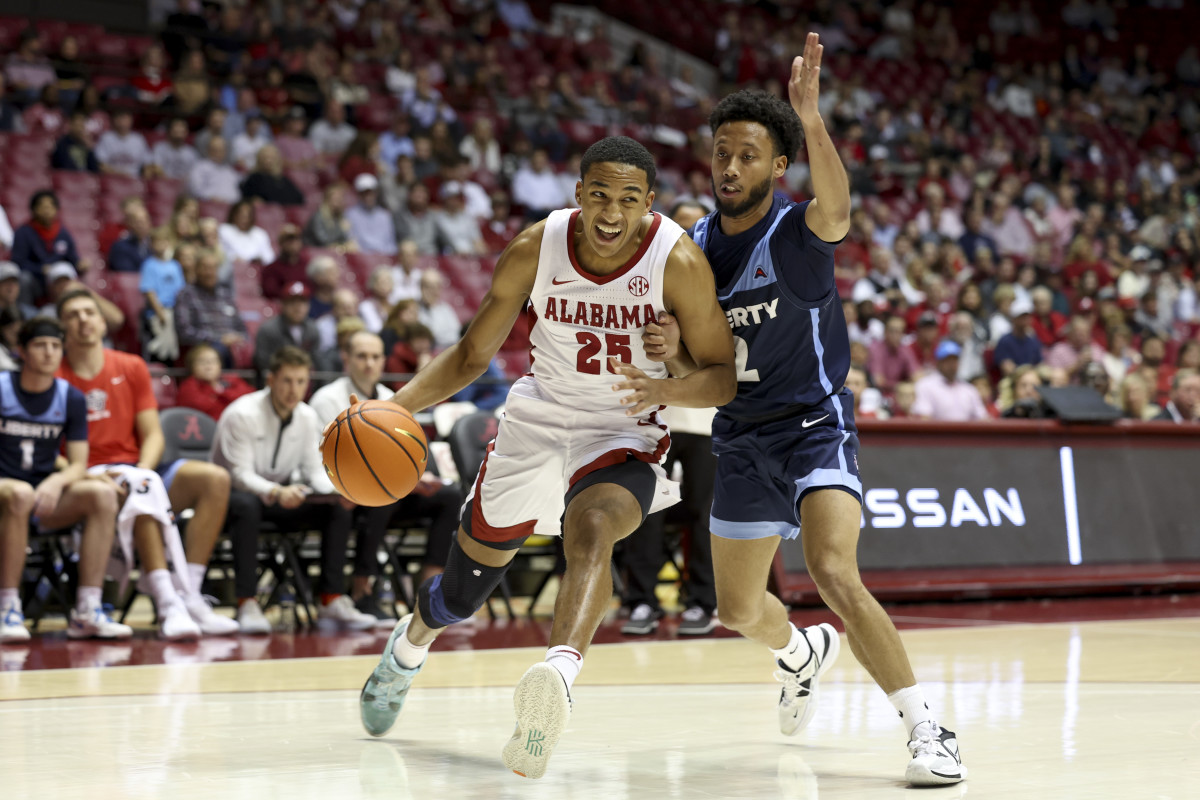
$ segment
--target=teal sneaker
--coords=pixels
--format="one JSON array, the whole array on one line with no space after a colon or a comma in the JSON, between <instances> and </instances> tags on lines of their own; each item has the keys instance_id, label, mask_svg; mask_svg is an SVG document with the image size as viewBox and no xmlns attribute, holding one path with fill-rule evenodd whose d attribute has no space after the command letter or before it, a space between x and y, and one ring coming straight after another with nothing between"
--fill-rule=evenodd
<instances>
[{"instance_id":1,"label":"teal sneaker","mask_svg":"<svg viewBox=\"0 0 1200 800\"><path fill-rule=\"evenodd\" d=\"M378 737L387 733L393 726L401 711L413 679L421 670L424 664L410 670L399 667L392 655L393 644L407 629L412 619L412 613L398 621L388 640L379 663L367 680L360 695L360 715L364 727L369 734Z\"/></svg>"}]
</instances>

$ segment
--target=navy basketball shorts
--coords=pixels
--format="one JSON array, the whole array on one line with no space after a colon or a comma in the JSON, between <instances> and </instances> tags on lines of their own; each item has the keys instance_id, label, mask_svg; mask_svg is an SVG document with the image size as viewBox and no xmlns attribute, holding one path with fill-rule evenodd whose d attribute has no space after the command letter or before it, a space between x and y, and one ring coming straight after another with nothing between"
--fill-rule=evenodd
<instances>
[{"instance_id":1,"label":"navy basketball shorts","mask_svg":"<svg viewBox=\"0 0 1200 800\"><path fill-rule=\"evenodd\" d=\"M803 413L764 423L738 422L718 413L713 425L713 452L718 456L711 521L711 533L728 539L755 539L779 536L787 540L798 537L800 530L800 502L807 493L823 488L847 491L861 503L862 487L857 458L859 443L853 416L853 395L845 389Z\"/></svg>"}]
</instances>

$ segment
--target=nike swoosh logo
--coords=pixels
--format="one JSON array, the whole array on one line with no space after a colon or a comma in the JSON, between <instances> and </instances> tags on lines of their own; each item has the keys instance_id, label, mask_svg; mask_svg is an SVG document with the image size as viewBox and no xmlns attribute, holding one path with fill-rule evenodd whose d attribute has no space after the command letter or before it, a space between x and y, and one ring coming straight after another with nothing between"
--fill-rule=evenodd
<instances>
[{"instance_id":1,"label":"nike swoosh logo","mask_svg":"<svg viewBox=\"0 0 1200 800\"><path fill-rule=\"evenodd\" d=\"M560 285L567 284L575 282L575 279L560 281L556 279L552 279L552 285Z\"/></svg>"},{"instance_id":2,"label":"nike swoosh logo","mask_svg":"<svg viewBox=\"0 0 1200 800\"><path fill-rule=\"evenodd\" d=\"M829 414L823 416L814 420L804 420L801 427L806 429L818 423L827 418Z\"/></svg>"},{"instance_id":3,"label":"nike swoosh logo","mask_svg":"<svg viewBox=\"0 0 1200 800\"><path fill-rule=\"evenodd\" d=\"M658 427L656 423L640 419L637 421L637 425L640 426Z\"/></svg>"},{"instance_id":4,"label":"nike swoosh logo","mask_svg":"<svg viewBox=\"0 0 1200 800\"><path fill-rule=\"evenodd\" d=\"M111 379L111 382L114 386L123 382L125 378L124 376L116 376Z\"/></svg>"}]
</instances>

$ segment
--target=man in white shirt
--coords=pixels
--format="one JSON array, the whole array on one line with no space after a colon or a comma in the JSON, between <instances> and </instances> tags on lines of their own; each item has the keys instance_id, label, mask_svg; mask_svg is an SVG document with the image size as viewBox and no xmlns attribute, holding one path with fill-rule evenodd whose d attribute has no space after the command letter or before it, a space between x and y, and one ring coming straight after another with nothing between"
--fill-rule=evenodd
<instances>
[{"instance_id":1,"label":"man in white shirt","mask_svg":"<svg viewBox=\"0 0 1200 800\"><path fill-rule=\"evenodd\" d=\"M144 167L151 162L151 152L143 135L133 130L133 113L127 109L117 109L112 116L112 129L102 134L95 148L94 153L102 171L111 174L122 174L139 178Z\"/></svg>"},{"instance_id":2,"label":"man in white shirt","mask_svg":"<svg viewBox=\"0 0 1200 800\"><path fill-rule=\"evenodd\" d=\"M393 289L388 299L393 305L401 300L419 298L421 294L421 278L424 271L419 266L422 255L416 242L411 239L404 239L399 243L397 263L392 268Z\"/></svg>"},{"instance_id":3,"label":"man in white shirt","mask_svg":"<svg viewBox=\"0 0 1200 800\"><path fill-rule=\"evenodd\" d=\"M528 164L518 169L512 179L512 194L514 203L524 206L530 219L541 219L551 210L561 208L568 202L568 198L564 195L561 182L551 168L547 150L541 149L534 151Z\"/></svg>"},{"instance_id":4,"label":"man in white shirt","mask_svg":"<svg viewBox=\"0 0 1200 800\"><path fill-rule=\"evenodd\" d=\"M459 340L462 326L457 313L451 305L442 299L446 279L440 272L430 269L420 274L420 295L418 311L419 321L433 332L435 346L440 349L450 346Z\"/></svg>"},{"instance_id":5,"label":"man in white shirt","mask_svg":"<svg viewBox=\"0 0 1200 800\"><path fill-rule=\"evenodd\" d=\"M362 253L381 253L387 255L395 255L397 251L395 227L391 213L379 204L378 180L372 175L365 173L355 177L354 186L359 198L359 203L345 212L345 218L349 224L351 238Z\"/></svg>"},{"instance_id":6,"label":"man in white shirt","mask_svg":"<svg viewBox=\"0 0 1200 800\"><path fill-rule=\"evenodd\" d=\"M973 385L957 378L961 348L957 343L947 340L940 343L935 351L936 370L922 378L915 384L916 398L911 411L914 416L941 421L959 421L986 420L988 416L980 395Z\"/></svg>"},{"instance_id":7,"label":"man in white shirt","mask_svg":"<svg viewBox=\"0 0 1200 800\"><path fill-rule=\"evenodd\" d=\"M208 143L206 158L197 162L189 174L188 187L191 194L199 200L210 200L228 203L236 203L240 198L240 176L234 168L227 163L227 146L223 137L213 135Z\"/></svg>"},{"instance_id":8,"label":"man in white shirt","mask_svg":"<svg viewBox=\"0 0 1200 800\"><path fill-rule=\"evenodd\" d=\"M214 438L213 461L229 470L234 491L230 506L236 508L238 524L231 526L239 623L242 634L268 634L271 630L256 599L258 536L263 521L274 522L280 531L321 530L321 577L317 586L320 622L339 628L364 631L377 625L375 617L358 611L344 591L344 570L354 505L338 495L325 472L319 447L322 425L316 412L303 401L310 382L311 360L306 352L287 345L272 355L266 380L267 388L239 398L226 409L219 420Z\"/></svg>"},{"instance_id":9,"label":"man in white shirt","mask_svg":"<svg viewBox=\"0 0 1200 800\"><path fill-rule=\"evenodd\" d=\"M442 572L458 522L458 514L463 502L462 492L453 484L448 484L428 469L412 493L391 506L361 510L356 525L359 535L351 593L359 610L371 614L390 627L396 619L382 610L370 595L371 581L378 572L377 549L392 519L428 519L427 540L420 581ZM395 393L379 382L385 361L382 338L375 334L363 330L347 338L341 356L347 374L315 392L310 403L323 424L327 424L351 404L351 394L360 399L389 399Z\"/></svg>"},{"instance_id":10,"label":"man in white shirt","mask_svg":"<svg viewBox=\"0 0 1200 800\"><path fill-rule=\"evenodd\" d=\"M309 131L308 138L319 155L331 159L339 158L357 134L357 130L346 122L344 108L340 103L330 102L325 106L325 116L312 125Z\"/></svg>"},{"instance_id":11,"label":"man in white shirt","mask_svg":"<svg viewBox=\"0 0 1200 800\"><path fill-rule=\"evenodd\" d=\"M457 181L448 181L442 185L439 193L442 201L442 208L434 211L435 226L446 253L458 255L482 255L486 253L486 248L480 235L479 220L466 210L463 186Z\"/></svg>"},{"instance_id":12,"label":"man in white shirt","mask_svg":"<svg viewBox=\"0 0 1200 800\"><path fill-rule=\"evenodd\" d=\"M166 177L178 180L187 180L192 168L199 160L199 153L187 143L189 129L186 120L175 117L169 124L166 138L155 145L152 152L152 161L162 173Z\"/></svg>"}]
</instances>

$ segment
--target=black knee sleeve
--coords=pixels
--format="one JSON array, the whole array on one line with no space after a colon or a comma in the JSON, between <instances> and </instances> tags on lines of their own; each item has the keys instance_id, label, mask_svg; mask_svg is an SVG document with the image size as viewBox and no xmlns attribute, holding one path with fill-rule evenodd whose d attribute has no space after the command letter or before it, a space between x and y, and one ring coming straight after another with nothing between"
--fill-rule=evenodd
<instances>
[{"instance_id":1,"label":"black knee sleeve","mask_svg":"<svg viewBox=\"0 0 1200 800\"><path fill-rule=\"evenodd\" d=\"M465 554L455 539L452 543L444 572L424 582L418 592L418 606L422 619L431 627L440 628L471 617L486 601L498 584L509 566L495 567L487 566L475 561Z\"/></svg>"}]
</instances>

